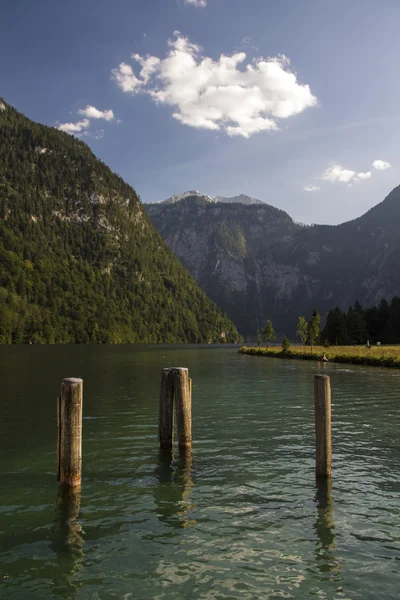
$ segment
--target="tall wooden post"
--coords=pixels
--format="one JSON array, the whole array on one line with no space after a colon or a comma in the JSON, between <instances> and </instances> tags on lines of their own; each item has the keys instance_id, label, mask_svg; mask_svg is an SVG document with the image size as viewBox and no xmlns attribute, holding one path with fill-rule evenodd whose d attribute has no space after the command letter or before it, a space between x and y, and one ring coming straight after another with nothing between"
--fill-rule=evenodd
<instances>
[{"instance_id":1,"label":"tall wooden post","mask_svg":"<svg viewBox=\"0 0 400 600\"><path fill-rule=\"evenodd\" d=\"M58 398L57 409L58 434L57 451L57 480L62 484L73 486L81 485L82 449L82 412L83 390L83 383L82 379L72 378L67 378L62 381L61 390L61 397Z\"/></svg>"},{"instance_id":2,"label":"tall wooden post","mask_svg":"<svg viewBox=\"0 0 400 600\"><path fill-rule=\"evenodd\" d=\"M331 394L330 377L326 375L316 375L314 379L315 424L316 440L316 477L331 477L332 452L331 437Z\"/></svg>"},{"instance_id":3,"label":"tall wooden post","mask_svg":"<svg viewBox=\"0 0 400 600\"><path fill-rule=\"evenodd\" d=\"M172 449L173 441L173 400L174 396L173 387L173 378L171 369L165 368L162 372L159 407L159 435L160 447L164 449Z\"/></svg>"},{"instance_id":4,"label":"tall wooden post","mask_svg":"<svg viewBox=\"0 0 400 600\"><path fill-rule=\"evenodd\" d=\"M176 405L176 418L178 442L180 448L190 448L192 444L192 410L191 383L187 368L173 368L172 371L173 375L175 403Z\"/></svg>"},{"instance_id":5,"label":"tall wooden post","mask_svg":"<svg viewBox=\"0 0 400 600\"><path fill-rule=\"evenodd\" d=\"M189 377L188 368L173 367L162 370L159 410L159 439L161 448L172 449L173 443L173 434L174 424L173 407L175 401L176 421L176 425L179 448L190 448L192 444L192 418L191 414L192 398L192 381Z\"/></svg>"}]
</instances>

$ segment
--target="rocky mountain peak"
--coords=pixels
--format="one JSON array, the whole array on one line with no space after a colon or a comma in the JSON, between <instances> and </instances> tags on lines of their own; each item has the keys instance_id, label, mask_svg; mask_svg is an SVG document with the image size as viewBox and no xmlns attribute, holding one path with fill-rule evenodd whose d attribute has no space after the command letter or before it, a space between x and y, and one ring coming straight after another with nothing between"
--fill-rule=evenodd
<instances>
[{"instance_id":1,"label":"rocky mountain peak","mask_svg":"<svg viewBox=\"0 0 400 600\"><path fill-rule=\"evenodd\" d=\"M156 202L156 204L174 204L183 200L190 197L200 198L209 202L213 202L212 198L206 194L202 194L199 190L190 190L183 193L174 195L169 198L165 200Z\"/></svg>"},{"instance_id":2,"label":"rocky mountain peak","mask_svg":"<svg viewBox=\"0 0 400 600\"><path fill-rule=\"evenodd\" d=\"M190 190L183 193L174 195L165 200L156 202L155 204L174 204L188 198L192 198L195 200L201 199L213 203L237 204L250 205L264 205L266 204L262 201L242 193L236 196L231 197L217 196L211 196L202 193L198 190L194 189L195 190Z\"/></svg>"},{"instance_id":3,"label":"rocky mountain peak","mask_svg":"<svg viewBox=\"0 0 400 600\"><path fill-rule=\"evenodd\" d=\"M233 197L229 197L217 196L212 199L216 202L229 203L238 203L246 205L265 204L264 202L255 198L249 196L242 193L238 195Z\"/></svg>"}]
</instances>

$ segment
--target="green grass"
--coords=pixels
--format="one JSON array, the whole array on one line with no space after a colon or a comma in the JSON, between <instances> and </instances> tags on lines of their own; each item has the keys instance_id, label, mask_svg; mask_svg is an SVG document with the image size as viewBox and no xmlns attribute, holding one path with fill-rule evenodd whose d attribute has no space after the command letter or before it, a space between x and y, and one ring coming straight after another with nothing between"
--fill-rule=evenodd
<instances>
[{"instance_id":1,"label":"green grass","mask_svg":"<svg viewBox=\"0 0 400 600\"><path fill-rule=\"evenodd\" d=\"M324 355L332 362L354 364L400 368L400 346L375 346L368 349L364 346L339 346L325 348L321 346L307 347L296 346L290 348L287 352L283 352L281 347L242 347L239 352L247 355L264 356L278 358L310 360L320 361Z\"/></svg>"}]
</instances>

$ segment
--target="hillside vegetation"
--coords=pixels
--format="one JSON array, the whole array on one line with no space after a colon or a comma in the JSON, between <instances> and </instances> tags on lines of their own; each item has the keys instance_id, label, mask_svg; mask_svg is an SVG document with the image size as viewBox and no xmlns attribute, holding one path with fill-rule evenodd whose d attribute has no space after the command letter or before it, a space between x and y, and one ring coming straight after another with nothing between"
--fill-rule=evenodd
<instances>
[{"instance_id":1,"label":"hillside vegetation","mask_svg":"<svg viewBox=\"0 0 400 600\"><path fill-rule=\"evenodd\" d=\"M0 343L33 343L236 342L239 338L236 328L206 296L169 249L147 218L135 191L94 156L86 144L58 130L32 122L4 102L0 107Z\"/></svg>"}]
</instances>

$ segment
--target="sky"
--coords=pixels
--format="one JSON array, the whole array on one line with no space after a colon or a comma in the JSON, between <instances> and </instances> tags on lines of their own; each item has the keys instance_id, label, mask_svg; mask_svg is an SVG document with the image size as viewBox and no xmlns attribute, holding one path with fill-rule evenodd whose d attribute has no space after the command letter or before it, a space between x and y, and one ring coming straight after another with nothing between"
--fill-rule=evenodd
<instances>
[{"instance_id":1,"label":"sky","mask_svg":"<svg viewBox=\"0 0 400 600\"><path fill-rule=\"evenodd\" d=\"M154 0L36 0L15 0L0 3L0 96L31 119L56 127L84 140L96 155L131 184L144 202L155 202L193 188L210 195L232 196L244 193L287 211L297 222L337 224L359 216L381 201L400 181L400 79L398 74L400 5L398 0Z\"/></svg>"}]
</instances>

